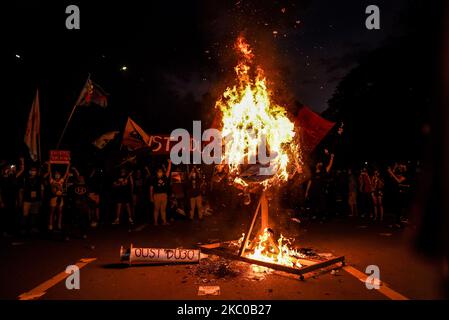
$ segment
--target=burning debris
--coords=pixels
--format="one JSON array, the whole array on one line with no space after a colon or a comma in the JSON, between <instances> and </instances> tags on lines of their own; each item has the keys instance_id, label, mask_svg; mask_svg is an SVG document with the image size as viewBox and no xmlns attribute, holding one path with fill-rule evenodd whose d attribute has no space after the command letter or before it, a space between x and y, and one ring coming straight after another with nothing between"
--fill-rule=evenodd
<instances>
[{"instance_id":1,"label":"burning debris","mask_svg":"<svg viewBox=\"0 0 449 320\"><path fill-rule=\"evenodd\" d=\"M223 94L222 98L217 101L216 106L222 113L222 135L225 141L223 156L223 163L227 164L229 174L234 184L246 187L253 182L266 188L284 182L295 173L300 165L299 148L294 124L287 116L287 112L285 108L274 103L267 85L267 81L262 68L258 66L254 67L254 55L251 48L242 35L237 40L235 46L240 58L235 70L237 77L237 84L227 88Z\"/></svg>"},{"instance_id":2,"label":"burning debris","mask_svg":"<svg viewBox=\"0 0 449 320\"><path fill-rule=\"evenodd\" d=\"M258 236L254 243L249 243L250 251L246 253L246 257L253 259L287 266L300 268L302 266L298 259L305 256L290 247L292 240L286 238L281 234L277 241L274 240L274 233L270 228L266 228L263 233Z\"/></svg>"},{"instance_id":3,"label":"burning debris","mask_svg":"<svg viewBox=\"0 0 449 320\"><path fill-rule=\"evenodd\" d=\"M222 134L224 141L223 163L228 167L219 167L219 172L227 171L229 183L244 191L244 204L249 205L251 201L249 193L263 192L247 236L242 238L239 255L252 259L292 267L302 267L298 260L300 254L295 250L290 248L291 240L281 236L275 241L273 232L268 225L268 201L265 195L267 189L284 183L298 172L302 172L298 140L294 123L288 118L286 109L273 101L263 69L259 66L254 66L254 54L249 44L243 36L239 36L235 44L235 48L239 56L238 64L234 69L237 76L237 83L225 90L221 99L217 100L216 107L222 112ZM262 218L261 231L252 242L248 240L260 209Z\"/></svg>"},{"instance_id":4,"label":"burning debris","mask_svg":"<svg viewBox=\"0 0 449 320\"><path fill-rule=\"evenodd\" d=\"M240 240L233 242L208 244L198 246L205 252L237 260L247 265L254 273L261 274L268 273L274 270L298 275L303 280L305 274L339 263L344 264L344 256L324 260L319 256L315 259L310 259L312 254L308 255L292 247L293 240L285 237L281 234L277 237L269 224L269 192L289 180L297 173L303 173L300 150L294 123L288 118L286 109L276 104L271 96L263 70L258 66L254 67L254 53L244 37L240 36L237 40L235 46L239 55L239 62L234 69L237 75L237 83L226 89L221 98L217 101L216 106L222 113L222 128L223 146L222 163L216 167L216 182L224 181L242 191L245 204L250 205L250 194L258 194L260 198L247 231ZM203 266L201 262L196 271L198 276L203 273L215 275L220 278L233 273L228 262L209 264ZM260 228L255 237L250 239L258 217L260 217Z\"/></svg>"}]
</instances>

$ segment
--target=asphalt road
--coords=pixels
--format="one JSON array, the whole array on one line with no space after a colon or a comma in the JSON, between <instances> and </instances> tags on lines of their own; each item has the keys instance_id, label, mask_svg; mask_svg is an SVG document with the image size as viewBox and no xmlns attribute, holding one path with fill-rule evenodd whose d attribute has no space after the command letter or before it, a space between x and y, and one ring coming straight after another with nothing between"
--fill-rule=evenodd
<instances>
[{"instance_id":1,"label":"asphalt road","mask_svg":"<svg viewBox=\"0 0 449 320\"><path fill-rule=\"evenodd\" d=\"M68 241L45 237L29 238L1 238L0 299L17 299L27 293L38 293L34 299L394 299L398 298L417 299L432 299L441 298L437 264L415 254L411 248L408 234L412 226L399 230L391 229L385 224L379 224L356 218L337 218L324 223L313 221L295 222L285 217L279 224L288 236L294 236L299 247L310 247L319 252L345 256L349 269L309 275L304 282L292 276L275 272L255 272L251 266L242 262L228 261L214 256L202 261L201 265L169 265L128 267L120 263L119 250L121 245L128 247L131 242L137 247L192 248L199 242L203 243L216 239L223 241L238 239L248 223L251 213L248 209L229 210L224 206L202 221L175 220L170 226L157 227L147 224L138 224L130 231L126 225L119 226L103 225L90 232L87 240L75 239ZM363 282L357 277L369 265L376 265L380 268L381 290L368 290ZM80 290L68 290L65 285L64 272L66 267L76 263L80 264ZM198 288L205 285L216 285L220 287L220 296L198 296ZM224 267L221 274L208 273L216 264ZM96 260L81 260L91 258Z\"/></svg>"}]
</instances>

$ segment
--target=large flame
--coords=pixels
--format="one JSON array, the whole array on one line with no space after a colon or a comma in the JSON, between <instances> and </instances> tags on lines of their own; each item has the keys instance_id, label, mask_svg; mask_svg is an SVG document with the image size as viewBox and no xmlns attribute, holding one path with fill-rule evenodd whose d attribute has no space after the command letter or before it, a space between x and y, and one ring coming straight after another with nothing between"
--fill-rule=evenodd
<instances>
[{"instance_id":1,"label":"large flame","mask_svg":"<svg viewBox=\"0 0 449 320\"><path fill-rule=\"evenodd\" d=\"M222 111L222 135L225 139L223 162L228 165L230 173L237 178L241 172L241 164L254 163L260 160L257 156L262 144L266 146L265 155L270 156L271 169L262 183L265 187L287 180L289 176L288 167L292 157L298 157L294 126L293 122L288 119L286 110L281 106L277 105L271 100L263 70L259 67L253 67L254 53L242 35L237 40L235 46L240 58L235 70L237 77L237 84L226 89L221 98L217 102L217 107ZM237 179L236 183L241 180Z\"/></svg>"},{"instance_id":2,"label":"large flame","mask_svg":"<svg viewBox=\"0 0 449 320\"><path fill-rule=\"evenodd\" d=\"M263 70L259 67L254 67L254 53L242 35L237 40L235 46L240 58L235 70L237 77L237 83L233 86L227 88L216 106L222 111L222 134L224 141L223 163L227 165L234 183L244 187L248 187L243 171L248 167L241 164L260 164L261 160L259 152L263 145L266 149L263 155L270 157L269 170L255 175L265 176L260 180L255 180L266 188L287 181L290 176L300 170L299 148L296 142L294 123L288 119L286 109L274 103L271 97ZM290 248L290 241L281 235L279 239L275 241L271 232L266 228L250 245L251 249L245 252L246 257L257 260L294 267L300 267L298 260L299 253Z\"/></svg>"},{"instance_id":3,"label":"large flame","mask_svg":"<svg viewBox=\"0 0 449 320\"><path fill-rule=\"evenodd\" d=\"M272 233L271 233L267 227L260 235L253 240L253 243L248 243L249 250L245 254L246 257L256 260L293 267L299 268L302 266L298 260L303 256L298 250L291 248L292 240L285 237L281 234L277 241L274 240ZM242 238L238 242L239 246L243 241L244 235L243 233Z\"/></svg>"}]
</instances>

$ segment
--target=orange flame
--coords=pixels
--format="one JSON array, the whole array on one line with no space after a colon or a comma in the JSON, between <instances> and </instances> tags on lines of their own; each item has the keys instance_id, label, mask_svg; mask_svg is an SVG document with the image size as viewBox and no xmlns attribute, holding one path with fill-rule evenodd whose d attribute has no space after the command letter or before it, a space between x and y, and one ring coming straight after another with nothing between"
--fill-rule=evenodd
<instances>
[{"instance_id":1,"label":"orange flame","mask_svg":"<svg viewBox=\"0 0 449 320\"><path fill-rule=\"evenodd\" d=\"M222 113L222 135L225 139L223 158L224 162L228 165L230 173L234 176L240 176L241 164L254 163L256 158L259 162L258 152L262 145L266 146L267 152L271 158L271 174L261 183L266 187L286 181L289 176L288 166L292 159L298 160L298 147L295 141L294 123L288 119L286 109L272 102L263 70L259 67L253 68L254 55L250 46L242 35L236 41L235 46L240 58L235 70L237 77L237 84L226 89L221 98L217 101L216 106Z\"/></svg>"},{"instance_id":2,"label":"orange flame","mask_svg":"<svg viewBox=\"0 0 449 320\"><path fill-rule=\"evenodd\" d=\"M254 241L254 244L248 244L252 249L246 252L245 256L251 259L293 267L299 268L302 266L298 259L302 256L301 253L296 250L291 248L292 241L281 234L278 240L274 241L271 232L266 228L263 233L258 236ZM239 246L243 242L244 234L238 242Z\"/></svg>"}]
</instances>

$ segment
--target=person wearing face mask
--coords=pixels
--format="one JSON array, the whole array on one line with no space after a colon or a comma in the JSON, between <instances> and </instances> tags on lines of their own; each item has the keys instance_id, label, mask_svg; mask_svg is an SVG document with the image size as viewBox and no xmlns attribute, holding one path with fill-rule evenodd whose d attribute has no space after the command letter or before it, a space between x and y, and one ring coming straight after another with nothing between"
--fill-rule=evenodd
<instances>
[{"instance_id":1,"label":"person wearing face mask","mask_svg":"<svg viewBox=\"0 0 449 320\"><path fill-rule=\"evenodd\" d=\"M193 221L195 210L196 208L198 211L198 216L199 220L203 219L202 205L201 184L201 180L198 171L195 166L190 173L188 171L187 191L187 195L190 200L190 208L189 219Z\"/></svg>"},{"instance_id":2,"label":"person wearing face mask","mask_svg":"<svg viewBox=\"0 0 449 320\"><path fill-rule=\"evenodd\" d=\"M55 172L54 177L50 166L48 170L50 176L49 180L51 188L51 196L49 206L50 204L50 212L48 228L49 232L53 230L54 218L56 212L57 218L57 226L58 230L62 230L62 211L64 203L63 198L63 190L64 184L69 174L70 165L67 165L66 171L64 175L63 175L58 171Z\"/></svg>"},{"instance_id":3,"label":"person wearing face mask","mask_svg":"<svg viewBox=\"0 0 449 320\"><path fill-rule=\"evenodd\" d=\"M166 214L167 201L169 189L169 179L171 167L171 161L169 158L168 163L168 167L164 174L164 169L160 168L157 170L155 179L152 182L150 186L150 200L153 204L154 208L153 211L153 215L154 225L157 226L159 221L159 215L162 221L162 225L167 225Z\"/></svg>"},{"instance_id":4,"label":"person wearing face mask","mask_svg":"<svg viewBox=\"0 0 449 320\"><path fill-rule=\"evenodd\" d=\"M22 233L29 232L31 228L31 232L37 232L37 220L43 197L44 187L41 179L38 173L38 168L33 166L30 169L27 176L25 177L23 185L23 204L22 229Z\"/></svg>"}]
</instances>

